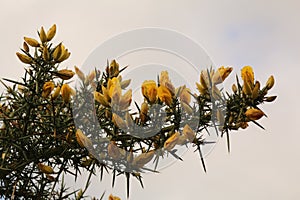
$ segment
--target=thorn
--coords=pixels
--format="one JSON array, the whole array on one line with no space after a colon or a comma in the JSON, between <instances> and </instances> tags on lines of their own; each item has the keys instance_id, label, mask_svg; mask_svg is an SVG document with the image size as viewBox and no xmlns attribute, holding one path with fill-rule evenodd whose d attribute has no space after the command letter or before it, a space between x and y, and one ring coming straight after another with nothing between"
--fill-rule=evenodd
<instances>
[{"instance_id":1,"label":"thorn","mask_svg":"<svg viewBox=\"0 0 300 200\"><path fill-rule=\"evenodd\" d=\"M230 152L230 140L228 130L226 133L227 143L227 148L229 154Z\"/></svg>"}]
</instances>

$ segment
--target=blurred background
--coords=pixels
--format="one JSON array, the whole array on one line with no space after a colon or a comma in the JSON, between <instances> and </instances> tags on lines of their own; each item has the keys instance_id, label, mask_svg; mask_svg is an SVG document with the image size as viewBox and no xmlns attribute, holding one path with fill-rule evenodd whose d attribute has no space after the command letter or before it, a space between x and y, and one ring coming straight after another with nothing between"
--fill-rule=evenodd
<instances>
[{"instance_id":1,"label":"blurred background","mask_svg":"<svg viewBox=\"0 0 300 200\"><path fill-rule=\"evenodd\" d=\"M0 17L1 33L0 58L1 77L19 79L23 74L23 67L14 54L22 46L23 36L36 36L37 30L43 25L47 30L54 22L58 26L56 42L63 41L72 53L70 59L63 64L70 69L75 65L80 67L91 52L99 45L114 35L133 29L147 27L157 27L170 29L181 32L203 46L217 66L226 65L233 66L234 70L230 78L226 80L225 87L228 91L235 79L235 74L240 74L240 69L245 65L251 65L255 72L255 78L263 84L272 73L275 78L275 86L271 91L271 95L279 95L274 104L266 104L261 107L269 117L259 120L266 130L261 129L253 124L246 130L231 133L231 154L227 152L225 138L221 138L211 154L206 159L207 173L204 173L197 154L190 151L184 157L184 162L178 162L156 174L144 174L145 189L142 189L137 181L132 180L130 200L158 200L207 199L212 200L225 199L262 200L267 199L278 200L285 199L292 200L300 199L300 129L298 125L299 121L299 92L300 30L300 5L299 1L293 0L282 1L276 0L253 1L241 0L212 0L208 1L198 0L181 1L177 0L151 1L130 0L122 1L113 0L72 1L33 1L1 0L0 5ZM104 190L108 196L111 193L126 199L125 180L118 176L115 188L111 189L111 178L108 174L100 184L98 176L95 178L88 193L99 197ZM69 185L75 184L70 180ZM131 63L120 63L126 65Z\"/></svg>"}]
</instances>

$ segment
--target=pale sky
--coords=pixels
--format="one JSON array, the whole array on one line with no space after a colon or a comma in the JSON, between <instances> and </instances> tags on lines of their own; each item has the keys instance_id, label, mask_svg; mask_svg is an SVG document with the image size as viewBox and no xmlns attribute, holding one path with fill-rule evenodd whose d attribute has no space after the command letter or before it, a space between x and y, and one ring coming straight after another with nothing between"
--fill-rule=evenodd
<instances>
[{"instance_id":1,"label":"pale sky","mask_svg":"<svg viewBox=\"0 0 300 200\"><path fill-rule=\"evenodd\" d=\"M263 200L267 199L278 200L286 199L293 200L300 199L300 139L298 93L300 66L300 27L299 23L300 15L300 3L296 0L281 1L277 0L252 1L242 0L221 0L201 1L191 0L185 1L173 0L153 1L129 0L119 1L115 0L71 1L33 1L1 0L0 7L1 42L0 49L0 55L1 77L18 78L23 75L22 64L17 60L15 53L22 45L23 36L36 36L36 32L42 25L48 28L55 22L58 27L56 42L63 41L72 53L71 57L64 66L71 68L75 65L81 66L90 53L103 42L115 35L128 30L146 27L157 27L175 30L186 35L204 47L216 65L230 65L234 67L233 73L224 85L229 89L234 80L235 73L240 74L240 69L245 65L253 66L256 78L264 83L270 75L274 75L276 83L270 94L279 95L275 103L266 104L261 107L269 117L259 120L267 130L261 130L253 124L247 130L231 133L231 153L227 154L225 137L220 140L213 151L206 159L207 173L203 172L201 164L196 153L188 152L184 158L184 162L177 162L164 170L159 174L144 174L145 189L140 188L137 181L133 180L131 190L131 200L168 200L197 199L217 200L222 199L241 200ZM95 181L89 192L93 195L101 195L104 190L119 196L125 199L125 182L123 178L118 178L115 188L111 189L110 176L105 176L105 181L100 184Z\"/></svg>"}]
</instances>

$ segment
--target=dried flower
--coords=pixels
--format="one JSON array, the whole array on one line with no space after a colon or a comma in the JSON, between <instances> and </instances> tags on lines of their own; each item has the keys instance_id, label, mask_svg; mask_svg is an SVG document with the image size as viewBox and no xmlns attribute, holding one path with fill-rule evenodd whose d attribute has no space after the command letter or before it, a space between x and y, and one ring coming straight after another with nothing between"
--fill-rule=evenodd
<instances>
[{"instance_id":1,"label":"dried flower","mask_svg":"<svg viewBox=\"0 0 300 200\"><path fill-rule=\"evenodd\" d=\"M226 79L233 69L232 67L227 67L225 68L224 66L220 66L222 67L218 68L217 72L215 72L212 78L213 85L214 84L219 84L221 83Z\"/></svg>"}]
</instances>

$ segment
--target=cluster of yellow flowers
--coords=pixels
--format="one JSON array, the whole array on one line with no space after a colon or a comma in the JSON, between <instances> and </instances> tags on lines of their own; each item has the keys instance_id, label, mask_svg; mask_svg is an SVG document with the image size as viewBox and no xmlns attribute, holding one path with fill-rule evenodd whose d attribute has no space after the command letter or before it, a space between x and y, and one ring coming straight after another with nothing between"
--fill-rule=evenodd
<instances>
[{"instance_id":1,"label":"cluster of yellow flowers","mask_svg":"<svg viewBox=\"0 0 300 200\"><path fill-rule=\"evenodd\" d=\"M126 67L121 69L118 63L114 60L107 64L106 69L101 73L95 69L86 76L76 65L74 71L69 69L58 69L59 65L71 56L69 50L61 43L55 46L50 42L56 34L56 25L53 25L46 33L43 27L39 30L39 40L24 36L23 53L16 54L20 61L31 67L26 71L30 76L30 84L21 84L18 88L24 96L37 95L33 101L38 100L36 112L42 112L35 116L45 116L40 122L47 121L50 128L44 130L53 131L56 143L75 149L74 152L81 152L82 156L77 158L70 154L73 162L93 172L94 166L113 168L114 172L125 173L128 179L130 173L141 181L140 171L149 170L146 165L153 160L157 162L159 157L163 157L165 153L180 159L176 152L176 145L182 146L191 143L195 146L202 157L200 146L205 144L202 131L209 127L213 127L226 134L231 130L243 129L248 127L248 123L252 122L260 126L257 121L266 114L257 106L264 102L273 102L277 96L266 96L268 92L274 85L274 77L271 75L262 89L260 82L254 79L254 73L252 67L248 66L243 67L241 71L242 85L237 78L237 83L232 85L232 94L225 94L221 92L220 85L230 74L234 68L221 66L216 70L212 69L202 70L196 86L199 93L192 93L192 90L184 85L178 87L174 86L167 71L161 71L158 81L146 80L141 84L141 93L144 98L140 105L136 104L138 112L133 112L131 108L132 98L132 89L127 89L132 80L123 80L121 73ZM70 106L72 102L79 102L84 95L83 91L89 91L95 110L83 109L83 113L73 113ZM57 181L54 174L62 173L62 169L58 172L51 167L56 165L41 159L34 161L37 168L51 182ZM81 81L81 90L73 90L68 81L76 74ZM88 128L78 128L74 121L73 115L83 116L82 120ZM5 115L1 113L9 113L8 106L0 104L0 116L9 119L14 113ZM93 122L98 120L103 132L93 129ZM77 194L78 199L83 197L85 190L80 190ZM117 196L110 195L108 200L121 200ZM12 124L14 129L19 122L10 120L8 124ZM30 47L34 47L34 54L30 53ZM14 95L10 87L8 92ZM31 130L35 131L39 129L35 127ZM38 121L34 116L32 121ZM65 131L60 127L65 125ZM46 109L39 109L45 105ZM48 144L51 148L54 143ZM40 131L45 129L41 126ZM80 167L74 166L75 170ZM59 133L55 132L60 129Z\"/></svg>"}]
</instances>

